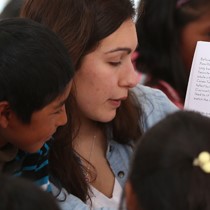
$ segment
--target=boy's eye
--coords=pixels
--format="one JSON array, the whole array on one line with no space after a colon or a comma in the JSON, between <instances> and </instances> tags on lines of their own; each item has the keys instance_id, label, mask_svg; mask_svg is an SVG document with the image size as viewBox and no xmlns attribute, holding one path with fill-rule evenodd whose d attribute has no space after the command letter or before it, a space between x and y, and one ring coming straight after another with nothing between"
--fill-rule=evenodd
<instances>
[{"instance_id":1,"label":"boy's eye","mask_svg":"<svg viewBox=\"0 0 210 210\"><path fill-rule=\"evenodd\" d=\"M53 113L56 114L60 114L62 111L62 109L60 109L55 112Z\"/></svg>"},{"instance_id":2,"label":"boy's eye","mask_svg":"<svg viewBox=\"0 0 210 210\"><path fill-rule=\"evenodd\" d=\"M65 112L65 104L61 105L63 106L57 108L57 112L56 110L53 114L59 114L63 112L64 110Z\"/></svg>"},{"instance_id":3,"label":"boy's eye","mask_svg":"<svg viewBox=\"0 0 210 210\"><path fill-rule=\"evenodd\" d=\"M53 113L55 114L59 114L63 112L65 106L63 105L62 107L55 112Z\"/></svg>"}]
</instances>

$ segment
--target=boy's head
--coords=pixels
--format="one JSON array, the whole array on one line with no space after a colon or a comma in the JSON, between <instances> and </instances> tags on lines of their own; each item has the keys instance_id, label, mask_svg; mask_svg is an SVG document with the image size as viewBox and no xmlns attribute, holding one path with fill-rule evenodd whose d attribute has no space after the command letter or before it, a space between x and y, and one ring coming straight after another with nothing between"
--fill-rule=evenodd
<instances>
[{"instance_id":1,"label":"boy's head","mask_svg":"<svg viewBox=\"0 0 210 210\"><path fill-rule=\"evenodd\" d=\"M19 148L29 152L33 152L40 148L47 139L49 139L59 126L63 125L67 122L64 103L70 91L71 85L71 79L73 75L73 68L67 50L55 34L45 27L30 20L19 18L14 18L0 21L0 147L7 142L13 144Z\"/></svg>"}]
</instances>

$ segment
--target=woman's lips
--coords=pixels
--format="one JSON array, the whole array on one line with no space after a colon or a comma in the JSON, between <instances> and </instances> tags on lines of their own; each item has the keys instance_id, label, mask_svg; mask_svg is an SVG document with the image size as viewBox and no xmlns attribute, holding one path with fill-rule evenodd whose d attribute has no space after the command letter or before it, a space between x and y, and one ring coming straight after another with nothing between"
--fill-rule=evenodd
<instances>
[{"instance_id":1,"label":"woman's lips","mask_svg":"<svg viewBox=\"0 0 210 210\"><path fill-rule=\"evenodd\" d=\"M121 100L117 100L111 99L110 101L111 105L117 108L121 105Z\"/></svg>"}]
</instances>

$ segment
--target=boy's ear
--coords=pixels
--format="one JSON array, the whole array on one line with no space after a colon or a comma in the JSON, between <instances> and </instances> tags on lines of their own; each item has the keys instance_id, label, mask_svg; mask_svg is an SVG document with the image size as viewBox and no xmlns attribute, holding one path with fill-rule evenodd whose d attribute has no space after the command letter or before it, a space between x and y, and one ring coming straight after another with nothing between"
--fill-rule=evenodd
<instances>
[{"instance_id":1,"label":"boy's ear","mask_svg":"<svg viewBox=\"0 0 210 210\"><path fill-rule=\"evenodd\" d=\"M9 118L11 111L9 103L6 101L0 101L0 126L4 128L6 128L7 127L9 122Z\"/></svg>"}]
</instances>

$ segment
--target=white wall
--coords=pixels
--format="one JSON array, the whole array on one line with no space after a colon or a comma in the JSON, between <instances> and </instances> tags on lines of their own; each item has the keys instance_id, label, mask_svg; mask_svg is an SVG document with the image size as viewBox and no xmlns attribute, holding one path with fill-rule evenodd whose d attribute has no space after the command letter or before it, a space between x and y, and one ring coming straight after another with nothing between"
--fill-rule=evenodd
<instances>
[{"instance_id":1,"label":"white wall","mask_svg":"<svg viewBox=\"0 0 210 210\"><path fill-rule=\"evenodd\" d=\"M135 7L137 7L138 3L139 5L140 0L134 0Z\"/></svg>"},{"instance_id":2,"label":"white wall","mask_svg":"<svg viewBox=\"0 0 210 210\"><path fill-rule=\"evenodd\" d=\"M10 1L8 0L0 0L0 13L1 13L6 4Z\"/></svg>"}]
</instances>

